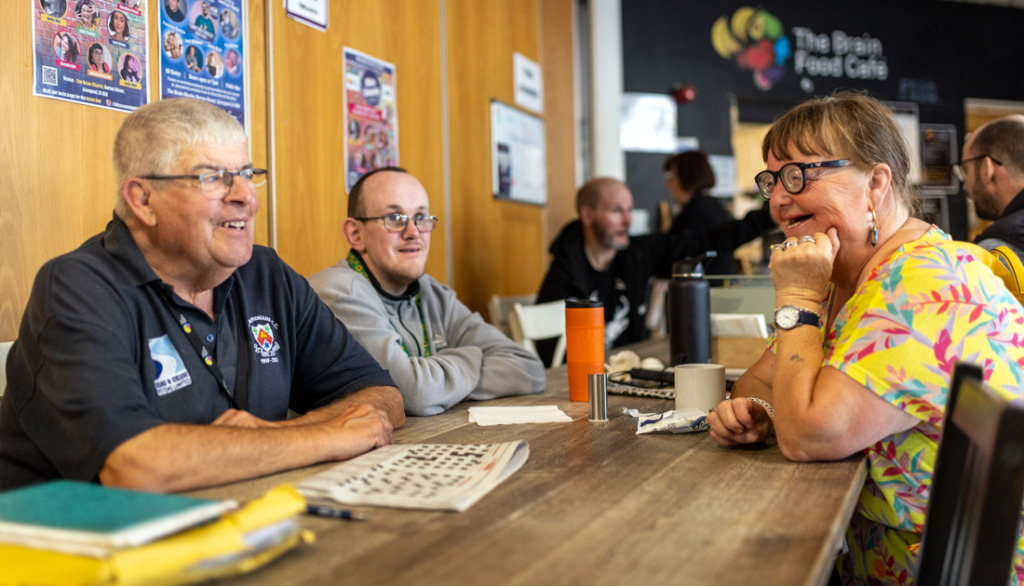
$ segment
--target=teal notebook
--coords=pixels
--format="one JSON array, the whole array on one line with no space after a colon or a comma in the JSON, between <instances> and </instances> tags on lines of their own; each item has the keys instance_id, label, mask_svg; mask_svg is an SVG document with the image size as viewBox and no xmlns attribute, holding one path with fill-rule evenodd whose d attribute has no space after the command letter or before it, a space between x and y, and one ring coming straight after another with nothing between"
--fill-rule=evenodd
<instances>
[{"instance_id":1,"label":"teal notebook","mask_svg":"<svg viewBox=\"0 0 1024 586\"><path fill-rule=\"evenodd\" d=\"M60 480L0 493L0 542L96 557L104 556L116 549L137 546L214 519L238 505L233 501L217 501L167 494L150 493L105 487L101 485L67 480Z\"/></svg>"}]
</instances>

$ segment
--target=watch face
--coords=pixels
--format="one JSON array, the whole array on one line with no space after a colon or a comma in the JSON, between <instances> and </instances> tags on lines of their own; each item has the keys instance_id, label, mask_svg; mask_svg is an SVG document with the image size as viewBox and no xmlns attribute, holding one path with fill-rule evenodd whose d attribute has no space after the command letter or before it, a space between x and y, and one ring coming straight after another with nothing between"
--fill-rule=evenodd
<instances>
[{"instance_id":1,"label":"watch face","mask_svg":"<svg viewBox=\"0 0 1024 586\"><path fill-rule=\"evenodd\" d=\"M775 311L775 325L779 328L786 330L794 328L797 325L800 311L796 308L791 306L784 306Z\"/></svg>"}]
</instances>

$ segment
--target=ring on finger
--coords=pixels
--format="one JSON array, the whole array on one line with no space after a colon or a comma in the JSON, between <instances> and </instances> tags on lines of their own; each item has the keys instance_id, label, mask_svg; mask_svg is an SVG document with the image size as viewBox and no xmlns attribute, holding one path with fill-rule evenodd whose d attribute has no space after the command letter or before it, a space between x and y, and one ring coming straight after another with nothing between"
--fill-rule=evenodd
<instances>
[{"instance_id":1,"label":"ring on finger","mask_svg":"<svg viewBox=\"0 0 1024 586\"><path fill-rule=\"evenodd\" d=\"M797 242L788 240L784 242L782 246L783 250L789 249L790 248L796 245L796 243Z\"/></svg>"},{"instance_id":2,"label":"ring on finger","mask_svg":"<svg viewBox=\"0 0 1024 586\"><path fill-rule=\"evenodd\" d=\"M815 243L816 241L814 237L809 235L806 235L799 238L799 243Z\"/></svg>"}]
</instances>

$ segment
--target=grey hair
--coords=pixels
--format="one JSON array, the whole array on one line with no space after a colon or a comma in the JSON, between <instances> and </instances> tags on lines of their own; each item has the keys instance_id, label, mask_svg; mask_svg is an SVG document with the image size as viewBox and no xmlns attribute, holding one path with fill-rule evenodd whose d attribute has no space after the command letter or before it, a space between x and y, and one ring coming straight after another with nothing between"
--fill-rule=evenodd
<instances>
[{"instance_id":1,"label":"grey hair","mask_svg":"<svg viewBox=\"0 0 1024 586\"><path fill-rule=\"evenodd\" d=\"M175 166L187 149L203 144L229 145L248 142L245 130L233 116L221 108L205 101L187 98L174 98L157 101L140 107L126 117L115 138L113 150L113 162L118 191L115 213L124 220L129 214L126 202L122 198L120 188L131 177L152 174L173 174Z\"/></svg>"}]
</instances>

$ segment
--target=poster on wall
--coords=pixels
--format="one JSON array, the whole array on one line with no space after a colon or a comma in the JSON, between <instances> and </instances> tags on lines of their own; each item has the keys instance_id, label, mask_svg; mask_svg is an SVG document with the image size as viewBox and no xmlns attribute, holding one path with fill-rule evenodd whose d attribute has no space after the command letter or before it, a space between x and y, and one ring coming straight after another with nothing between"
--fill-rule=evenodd
<instances>
[{"instance_id":1,"label":"poster on wall","mask_svg":"<svg viewBox=\"0 0 1024 586\"><path fill-rule=\"evenodd\" d=\"M103 0L32 0L34 95L122 111L130 111L148 102L148 73L146 4L140 0L125 0L118 2Z\"/></svg>"},{"instance_id":2,"label":"poster on wall","mask_svg":"<svg viewBox=\"0 0 1024 586\"><path fill-rule=\"evenodd\" d=\"M510 200L541 205L545 205L547 201L545 128L543 120L495 100L491 100L492 173L492 191L495 199Z\"/></svg>"},{"instance_id":3,"label":"poster on wall","mask_svg":"<svg viewBox=\"0 0 1024 586\"><path fill-rule=\"evenodd\" d=\"M347 132L345 146L347 190L351 189L358 179L371 170L382 167L399 165L395 68L393 64L385 62L346 46L344 50L345 100L345 121Z\"/></svg>"},{"instance_id":4,"label":"poster on wall","mask_svg":"<svg viewBox=\"0 0 1024 586\"><path fill-rule=\"evenodd\" d=\"M197 98L214 104L228 111L248 130L245 113L247 109L245 35L245 11L241 0L157 0L153 3L160 7L159 30L161 38L160 73L160 99L179 97Z\"/></svg>"}]
</instances>

